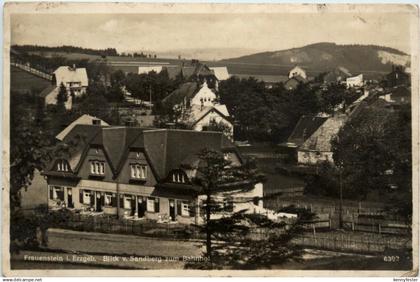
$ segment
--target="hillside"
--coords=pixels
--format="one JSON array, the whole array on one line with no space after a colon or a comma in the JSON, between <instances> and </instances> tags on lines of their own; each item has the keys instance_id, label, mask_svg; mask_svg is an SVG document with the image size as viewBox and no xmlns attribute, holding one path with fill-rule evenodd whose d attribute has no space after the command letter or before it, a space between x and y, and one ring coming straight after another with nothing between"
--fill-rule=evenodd
<instances>
[{"instance_id":1,"label":"hillside","mask_svg":"<svg viewBox=\"0 0 420 282\"><path fill-rule=\"evenodd\" d=\"M11 66L10 73L10 90L12 91L24 93L30 93L31 91L40 92L47 87L51 85L51 82L47 80L34 75L30 73L13 66Z\"/></svg>"},{"instance_id":2,"label":"hillside","mask_svg":"<svg viewBox=\"0 0 420 282\"><path fill-rule=\"evenodd\" d=\"M359 73L372 74L383 74L389 72L393 63L394 64L409 66L410 64L408 55L398 50L386 47L370 45L339 45L332 43L319 43L296 48L286 50L260 53L234 58L222 60L219 63L231 64L268 65L272 66L277 65L281 68L290 68L296 65L304 66L311 76L321 72L327 71L340 66L346 68L351 72L355 74Z\"/></svg>"}]
</instances>

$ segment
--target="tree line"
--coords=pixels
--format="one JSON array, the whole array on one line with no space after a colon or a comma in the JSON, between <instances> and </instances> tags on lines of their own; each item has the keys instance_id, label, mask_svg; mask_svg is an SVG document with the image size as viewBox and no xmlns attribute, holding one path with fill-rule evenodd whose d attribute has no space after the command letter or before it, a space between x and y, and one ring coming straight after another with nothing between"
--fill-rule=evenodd
<instances>
[{"instance_id":1,"label":"tree line","mask_svg":"<svg viewBox=\"0 0 420 282\"><path fill-rule=\"evenodd\" d=\"M12 45L11 48L19 52L57 52L76 53L80 53L92 55L105 56L117 56L119 55L116 49L114 48L96 49L79 47L75 46L67 45L53 47L36 45Z\"/></svg>"},{"instance_id":2,"label":"tree line","mask_svg":"<svg viewBox=\"0 0 420 282\"><path fill-rule=\"evenodd\" d=\"M300 83L295 90L287 90L281 82L268 89L263 81L259 81L253 78L244 79L240 79L236 77L232 77L227 80L220 83L219 90L220 99L221 103L226 105L233 119L235 125L236 139L242 140L259 141L270 141L276 143L285 141L290 134L300 117L304 115L313 115L323 112L332 115L340 104L344 106L349 105L358 98L361 94L350 89L346 89L345 85L333 84L325 89L317 85L309 83Z\"/></svg>"}]
</instances>

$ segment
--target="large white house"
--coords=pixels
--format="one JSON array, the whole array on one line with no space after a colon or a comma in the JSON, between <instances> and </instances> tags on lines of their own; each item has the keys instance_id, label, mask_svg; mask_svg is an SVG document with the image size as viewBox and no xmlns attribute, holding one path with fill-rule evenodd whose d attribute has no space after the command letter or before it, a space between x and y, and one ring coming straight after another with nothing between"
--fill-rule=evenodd
<instances>
[{"instance_id":1,"label":"large white house","mask_svg":"<svg viewBox=\"0 0 420 282\"><path fill-rule=\"evenodd\" d=\"M57 88L62 84L65 86L69 94L72 93L76 96L79 96L86 93L86 90L88 86L88 78L87 73L85 68L76 68L73 64L73 67L65 66L61 66L54 71L54 75Z\"/></svg>"},{"instance_id":2,"label":"large white house","mask_svg":"<svg viewBox=\"0 0 420 282\"><path fill-rule=\"evenodd\" d=\"M182 110L183 113L180 121L186 124L190 128L196 131L203 131L210 130L216 126L218 127L223 126L224 128L223 132L231 139L233 138L233 125L230 120L230 115L225 105L218 103L216 93L208 87L207 83L205 81L200 87L198 82L187 82L182 85L163 100L164 103L169 103Z\"/></svg>"},{"instance_id":3,"label":"large white house","mask_svg":"<svg viewBox=\"0 0 420 282\"><path fill-rule=\"evenodd\" d=\"M348 88L353 87L362 87L364 83L363 76L363 74L359 74L359 75L352 77L348 77L346 80L346 85Z\"/></svg>"},{"instance_id":4,"label":"large white house","mask_svg":"<svg viewBox=\"0 0 420 282\"><path fill-rule=\"evenodd\" d=\"M195 95L191 100L191 105L206 106L213 106L216 104L216 100L217 96L216 95L208 86L206 82L205 81L201 88Z\"/></svg>"},{"instance_id":5,"label":"large white house","mask_svg":"<svg viewBox=\"0 0 420 282\"><path fill-rule=\"evenodd\" d=\"M302 68L298 66L295 66L294 68L290 70L288 75L289 77L289 79L294 77L298 77L299 76L306 80L307 79L307 75L305 70Z\"/></svg>"}]
</instances>

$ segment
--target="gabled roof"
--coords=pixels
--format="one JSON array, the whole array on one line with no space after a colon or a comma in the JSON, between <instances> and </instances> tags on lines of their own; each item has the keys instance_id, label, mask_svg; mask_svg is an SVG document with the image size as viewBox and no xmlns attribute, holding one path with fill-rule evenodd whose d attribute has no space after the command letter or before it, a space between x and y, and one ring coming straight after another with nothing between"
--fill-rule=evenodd
<instances>
[{"instance_id":1,"label":"gabled roof","mask_svg":"<svg viewBox=\"0 0 420 282\"><path fill-rule=\"evenodd\" d=\"M337 82L347 80L345 79L352 76L352 75L346 68L342 67L338 67L330 71L323 75L323 81L326 83L335 83Z\"/></svg>"},{"instance_id":2,"label":"gabled roof","mask_svg":"<svg viewBox=\"0 0 420 282\"><path fill-rule=\"evenodd\" d=\"M181 66L166 66L164 67L168 74L168 77L171 79L175 79L181 72Z\"/></svg>"},{"instance_id":3,"label":"gabled roof","mask_svg":"<svg viewBox=\"0 0 420 282\"><path fill-rule=\"evenodd\" d=\"M292 89L296 87L299 83L303 83L306 82L306 79L305 79L299 75L295 75L287 80L284 84L287 89Z\"/></svg>"},{"instance_id":4,"label":"gabled roof","mask_svg":"<svg viewBox=\"0 0 420 282\"><path fill-rule=\"evenodd\" d=\"M225 105L208 106L204 106L202 107L198 105L192 105L190 109L191 109L190 114L188 117L188 121L193 125L194 125L204 118L204 117L213 112L217 113L218 115L227 121L230 122L228 119L229 115L227 111L227 109Z\"/></svg>"},{"instance_id":5,"label":"gabled roof","mask_svg":"<svg viewBox=\"0 0 420 282\"><path fill-rule=\"evenodd\" d=\"M80 82L82 86L88 86L88 78L87 73L85 68L74 68L67 66L61 66L55 70L54 73L56 77L57 82L65 82L63 83L72 82Z\"/></svg>"},{"instance_id":6,"label":"gabled roof","mask_svg":"<svg viewBox=\"0 0 420 282\"><path fill-rule=\"evenodd\" d=\"M58 87L55 85L50 85L48 86L44 89L43 89L39 95L39 96L43 98L47 97L50 93L56 89Z\"/></svg>"},{"instance_id":7,"label":"gabled roof","mask_svg":"<svg viewBox=\"0 0 420 282\"><path fill-rule=\"evenodd\" d=\"M229 79L230 76L228 71L227 67L210 67L210 70L213 71L214 74L216 78L220 81Z\"/></svg>"},{"instance_id":8,"label":"gabled roof","mask_svg":"<svg viewBox=\"0 0 420 282\"><path fill-rule=\"evenodd\" d=\"M74 121L58 134L56 137L58 140L63 141L63 140L68 133L77 125L79 124L92 125L94 120L98 120L100 121L100 125L104 126L108 126L109 124L104 121L92 116L88 115L89 114L84 114Z\"/></svg>"},{"instance_id":9,"label":"gabled roof","mask_svg":"<svg viewBox=\"0 0 420 282\"><path fill-rule=\"evenodd\" d=\"M340 129L344 124L348 117L344 114L342 115L338 115L328 118L309 138L300 146L299 150L308 151L331 152L331 141L338 133Z\"/></svg>"},{"instance_id":10,"label":"gabled roof","mask_svg":"<svg viewBox=\"0 0 420 282\"><path fill-rule=\"evenodd\" d=\"M198 83L194 82L188 82L183 84L179 87L179 88L175 90L162 100L163 103L179 104L183 102L184 98L191 99L192 99L197 92L199 88Z\"/></svg>"},{"instance_id":11,"label":"gabled roof","mask_svg":"<svg viewBox=\"0 0 420 282\"><path fill-rule=\"evenodd\" d=\"M300 146L304 142L323 124L328 118L324 117L312 116L302 116L299 120L290 136L289 135L288 141L289 143L293 143L297 146Z\"/></svg>"},{"instance_id":12,"label":"gabled roof","mask_svg":"<svg viewBox=\"0 0 420 282\"><path fill-rule=\"evenodd\" d=\"M140 150L144 152L155 176L159 180L164 179L171 170L180 168L183 161L189 158L193 158L202 150L206 148L212 150L223 151L227 150L236 151L233 143L226 138L221 132L200 132L187 130L156 129L132 127L106 127L91 125L79 125L74 127L64 139L65 142L69 142L76 136L84 134L85 145L79 154L77 168L79 168L88 150L91 146L100 147L103 149L114 175L118 175L125 161L130 150ZM71 168L77 172L77 169Z\"/></svg>"}]
</instances>

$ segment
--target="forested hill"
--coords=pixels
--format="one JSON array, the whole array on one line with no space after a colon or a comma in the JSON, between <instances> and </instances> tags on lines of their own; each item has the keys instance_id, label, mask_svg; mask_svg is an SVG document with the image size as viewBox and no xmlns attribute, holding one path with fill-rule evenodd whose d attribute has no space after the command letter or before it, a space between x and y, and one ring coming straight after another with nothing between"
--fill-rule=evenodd
<instances>
[{"instance_id":1,"label":"forested hill","mask_svg":"<svg viewBox=\"0 0 420 282\"><path fill-rule=\"evenodd\" d=\"M41 46L35 45L13 45L12 48L14 51L21 52L59 52L74 53L78 53L90 55L107 56L118 56L118 52L115 48L97 49L85 48L65 45L56 47Z\"/></svg>"},{"instance_id":2,"label":"forested hill","mask_svg":"<svg viewBox=\"0 0 420 282\"><path fill-rule=\"evenodd\" d=\"M410 65L409 56L401 51L391 48L372 45L338 45L334 43L317 43L302 47L279 51L258 53L241 57L222 60L221 62L230 63L280 65L284 67L289 66L291 67L297 65L305 67L309 72L316 73L327 71L337 67L344 67L354 74L366 72L372 72L385 73L390 71L393 64L406 66Z\"/></svg>"}]
</instances>

